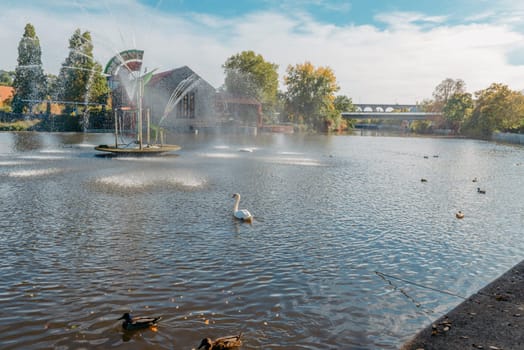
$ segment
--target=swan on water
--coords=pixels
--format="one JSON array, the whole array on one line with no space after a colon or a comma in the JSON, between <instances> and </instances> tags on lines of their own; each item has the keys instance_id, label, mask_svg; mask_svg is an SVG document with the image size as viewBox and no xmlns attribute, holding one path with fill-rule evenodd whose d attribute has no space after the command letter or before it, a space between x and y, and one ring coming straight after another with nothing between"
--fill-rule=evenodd
<instances>
[{"instance_id":1,"label":"swan on water","mask_svg":"<svg viewBox=\"0 0 524 350\"><path fill-rule=\"evenodd\" d=\"M236 193L234 194L233 194L232 198L235 198L235 204L233 209L233 213L234 217L240 220L247 222L252 223L253 219L253 217L251 213L246 209L238 209L239 204L240 200L240 194Z\"/></svg>"}]
</instances>

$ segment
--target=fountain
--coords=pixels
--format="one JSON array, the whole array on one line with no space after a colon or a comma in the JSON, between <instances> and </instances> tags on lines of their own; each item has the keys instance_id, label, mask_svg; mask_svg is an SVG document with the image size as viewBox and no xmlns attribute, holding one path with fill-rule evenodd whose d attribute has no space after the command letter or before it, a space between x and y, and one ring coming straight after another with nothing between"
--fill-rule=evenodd
<instances>
[{"instance_id":1,"label":"fountain","mask_svg":"<svg viewBox=\"0 0 524 350\"><path fill-rule=\"evenodd\" d=\"M96 150L117 155L130 155L134 156L147 155L157 155L167 152L179 150L181 146L175 145L164 144L162 136L160 144L154 144L150 143L150 136L151 124L149 110L146 110L146 143L143 139L143 116L144 112L143 103L143 96L145 87L151 78L154 71L141 73L143 51L139 50L127 50L119 53L112 58L106 66L105 73L109 75L109 83L113 96L113 104L118 101L117 92L119 88L125 92L125 96L120 96L121 108L115 108L115 145L100 145L94 148ZM126 143L118 143L119 135L123 136L123 129L119 130L122 126L125 115L130 115L133 120L131 124L136 126L135 133L135 138L132 142ZM122 116L120 124L118 116L119 111ZM129 106L124 106L125 102Z\"/></svg>"},{"instance_id":2,"label":"fountain","mask_svg":"<svg viewBox=\"0 0 524 350\"><path fill-rule=\"evenodd\" d=\"M162 116L159 121L159 125L161 125L163 121L172 111L175 107L185 95L185 93L191 90L197 86L200 82L200 78L195 74L193 74L188 77L182 80L176 87L172 93L167 103Z\"/></svg>"}]
</instances>

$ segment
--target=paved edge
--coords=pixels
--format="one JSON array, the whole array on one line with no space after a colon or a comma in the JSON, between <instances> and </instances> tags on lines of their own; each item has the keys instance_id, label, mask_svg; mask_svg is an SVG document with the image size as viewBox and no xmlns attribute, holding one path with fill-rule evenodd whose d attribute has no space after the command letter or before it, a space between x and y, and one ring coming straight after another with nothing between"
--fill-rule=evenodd
<instances>
[{"instance_id":1,"label":"paved edge","mask_svg":"<svg viewBox=\"0 0 524 350\"><path fill-rule=\"evenodd\" d=\"M524 260L513 267L501 276L471 296L452 310L422 330L413 338L401 346L400 350L434 350L438 349L455 350L474 349L503 350L524 349Z\"/></svg>"}]
</instances>

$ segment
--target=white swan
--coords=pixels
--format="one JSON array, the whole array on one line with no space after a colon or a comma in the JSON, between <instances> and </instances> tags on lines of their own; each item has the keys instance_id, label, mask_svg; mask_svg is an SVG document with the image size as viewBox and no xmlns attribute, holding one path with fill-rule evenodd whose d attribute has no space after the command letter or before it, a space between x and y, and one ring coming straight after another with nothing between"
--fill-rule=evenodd
<instances>
[{"instance_id":1,"label":"white swan","mask_svg":"<svg viewBox=\"0 0 524 350\"><path fill-rule=\"evenodd\" d=\"M236 198L235 203L233 210L233 213L234 217L240 220L250 223L252 223L253 219L253 217L251 213L246 209L238 209L239 204L240 200L240 194L236 193L234 194L233 194L232 198Z\"/></svg>"}]
</instances>

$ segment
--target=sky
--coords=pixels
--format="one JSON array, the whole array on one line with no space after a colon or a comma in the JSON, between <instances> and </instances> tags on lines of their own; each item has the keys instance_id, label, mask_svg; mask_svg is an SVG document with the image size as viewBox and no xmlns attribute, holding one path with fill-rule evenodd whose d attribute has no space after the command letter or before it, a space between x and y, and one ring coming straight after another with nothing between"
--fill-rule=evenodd
<instances>
[{"instance_id":1,"label":"sky","mask_svg":"<svg viewBox=\"0 0 524 350\"><path fill-rule=\"evenodd\" d=\"M331 67L341 90L336 94L349 96L356 103L415 104L431 98L435 87L446 78L462 79L470 93L488 88L492 83L504 83L514 90L524 90L524 2L518 0L218 0L0 0L0 70L15 70L17 63L17 48L27 23L32 23L40 40L44 72L56 75L69 52L68 41L76 29L90 32L93 39L95 60L104 66L116 53L129 49L144 49L144 67L164 71L187 65L217 89L224 83L223 65L227 58L250 49L278 67L281 91L286 89L283 80L287 67L310 61L315 67Z\"/></svg>"}]
</instances>

